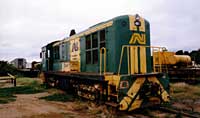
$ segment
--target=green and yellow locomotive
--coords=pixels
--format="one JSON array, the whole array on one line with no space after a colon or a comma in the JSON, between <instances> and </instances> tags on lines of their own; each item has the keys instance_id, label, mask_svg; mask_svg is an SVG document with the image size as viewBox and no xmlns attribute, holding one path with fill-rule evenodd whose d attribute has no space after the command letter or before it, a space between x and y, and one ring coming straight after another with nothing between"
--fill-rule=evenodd
<instances>
[{"instance_id":1,"label":"green and yellow locomotive","mask_svg":"<svg viewBox=\"0 0 200 118\"><path fill-rule=\"evenodd\" d=\"M105 102L105 104L117 107L120 110L132 111L138 108L155 104L159 104L169 101L169 81L168 76L159 69L159 64L155 65L151 60L151 54L161 52L163 48L150 46L150 25L148 21L136 14L135 16L130 15L120 16L105 22L102 22L91 27L84 31L61 40L50 43L42 48L41 57L42 55L42 69L44 74L45 82L53 86L57 86L63 89L72 91L79 96L92 100L100 101L100 100ZM157 62L160 59L156 58Z\"/></svg>"}]
</instances>

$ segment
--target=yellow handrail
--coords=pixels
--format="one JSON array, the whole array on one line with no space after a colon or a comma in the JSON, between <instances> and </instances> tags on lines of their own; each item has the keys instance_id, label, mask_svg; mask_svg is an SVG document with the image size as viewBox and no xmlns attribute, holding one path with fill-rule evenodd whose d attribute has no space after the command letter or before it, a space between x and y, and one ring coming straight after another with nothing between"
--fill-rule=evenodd
<instances>
[{"instance_id":1,"label":"yellow handrail","mask_svg":"<svg viewBox=\"0 0 200 118\"><path fill-rule=\"evenodd\" d=\"M120 72L122 60L124 50L124 46L123 44L122 49L120 59L120 61L118 70L118 74L119 76Z\"/></svg>"},{"instance_id":2,"label":"yellow handrail","mask_svg":"<svg viewBox=\"0 0 200 118\"><path fill-rule=\"evenodd\" d=\"M160 50L160 48L158 53L159 65L159 72L162 72L162 68L161 61L160 56L161 58Z\"/></svg>"},{"instance_id":3,"label":"yellow handrail","mask_svg":"<svg viewBox=\"0 0 200 118\"><path fill-rule=\"evenodd\" d=\"M155 58L153 56L153 72L156 72L156 69L154 63L155 65ZM152 50L152 56L154 52L154 47Z\"/></svg>"},{"instance_id":4,"label":"yellow handrail","mask_svg":"<svg viewBox=\"0 0 200 118\"><path fill-rule=\"evenodd\" d=\"M127 56L128 60L127 58L128 64L128 73L130 76L130 56L128 55L130 55L129 51L131 47L141 48L140 47L152 48L152 55L154 51L155 53L155 49L157 49L158 53L158 62L159 70L157 71L162 72L162 66L160 58L161 56L160 51L161 53L162 49L164 49L164 47L150 46L145 46L131 45L123 45L122 47L120 59L118 70L118 75L120 75L120 73L122 61L123 56L124 52L124 48L127 48ZM155 59L153 56L153 71L156 72L155 63Z\"/></svg>"},{"instance_id":5,"label":"yellow handrail","mask_svg":"<svg viewBox=\"0 0 200 118\"><path fill-rule=\"evenodd\" d=\"M157 67L158 71L157 69L158 72L162 72L162 67L161 56L161 52L164 51L162 50L166 48L163 47L153 47L152 54L155 52L158 52L158 69ZM156 72L156 63L155 65L156 61L154 55L153 58L153 72ZM158 50L155 50L156 49Z\"/></svg>"},{"instance_id":6,"label":"yellow handrail","mask_svg":"<svg viewBox=\"0 0 200 118\"><path fill-rule=\"evenodd\" d=\"M129 57L130 53L129 52L129 48L127 48L127 55L128 67L128 75L130 75L130 61Z\"/></svg>"},{"instance_id":7,"label":"yellow handrail","mask_svg":"<svg viewBox=\"0 0 200 118\"><path fill-rule=\"evenodd\" d=\"M100 76L102 73L102 52L104 49L104 75L106 72L106 48L104 47L103 46L100 50Z\"/></svg>"}]
</instances>

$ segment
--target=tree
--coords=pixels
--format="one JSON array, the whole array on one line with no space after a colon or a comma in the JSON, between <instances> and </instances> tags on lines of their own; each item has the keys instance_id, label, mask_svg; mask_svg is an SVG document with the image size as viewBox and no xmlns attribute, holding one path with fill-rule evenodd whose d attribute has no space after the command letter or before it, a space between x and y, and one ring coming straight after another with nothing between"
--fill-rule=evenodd
<instances>
[{"instance_id":1,"label":"tree","mask_svg":"<svg viewBox=\"0 0 200 118\"><path fill-rule=\"evenodd\" d=\"M183 55L184 54L185 55L189 55L190 53L188 51L184 51Z\"/></svg>"},{"instance_id":2,"label":"tree","mask_svg":"<svg viewBox=\"0 0 200 118\"><path fill-rule=\"evenodd\" d=\"M190 54L192 61L195 61L195 63L200 64L200 50L196 51L198 50L193 50Z\"/></svg>"},{"instance_id":3,"label":"tree","mask_svg":"<svg viewBox=\"0 0 200 118\"><path fill-rule=\"evenodd\" d=\"M10 64L6 61L0 61L0 75L7 75L7 73L14 74L14 75L17 74L17 69L11 64Z\"/></svg>"},{"instance_id":4,"label":"tree","mask_svg":"<svg viewBox=\"0 0 200 118\"><path fill-rule=\"evenodd\" d=\"M183 55L183 50L178 50L176 53L176 55Z\"/></svg>"}]
</instances>

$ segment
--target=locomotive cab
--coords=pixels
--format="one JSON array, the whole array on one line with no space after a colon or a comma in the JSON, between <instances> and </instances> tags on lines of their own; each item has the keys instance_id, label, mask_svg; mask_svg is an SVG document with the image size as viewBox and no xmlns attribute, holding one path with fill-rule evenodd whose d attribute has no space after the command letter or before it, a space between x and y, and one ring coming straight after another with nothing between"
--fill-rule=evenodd
<instances>
[{"instance_id":1,"label":"locomotive cab","mask_svg":"<svg viewBox=\"0 0 200 118\"><path fill-rule=\"evenodd\" d=\"M160 104L163 102L169 102L169 79L167 75L161 71L153 69L155 63L151 64L151 52L162 52L163 48L161 47L150 46L150 27L148 22L144 19L138 15L134 16L128 16L128 20L124 17L120 17L114 21L116 32L115 30L116 36L115 42L113 42L113 49L112 56L110 53L110 58L113 57L111 61L107 62L112 64L108 67L116 66L114 68L118 70L112 70L117 74L113 75L107 75L105 72L105 79L109 81L109 85L116 86L117 95L111 90L109 91L110 99L113 100L112 98L116 97L117 103L120 105L118 106L119 110L123 110L130 111L141 107L148 106L154 104ZM107 49L110 51L112 50ZM111 89L112 87L108 88Z\"/></svg>"}]
</instances>

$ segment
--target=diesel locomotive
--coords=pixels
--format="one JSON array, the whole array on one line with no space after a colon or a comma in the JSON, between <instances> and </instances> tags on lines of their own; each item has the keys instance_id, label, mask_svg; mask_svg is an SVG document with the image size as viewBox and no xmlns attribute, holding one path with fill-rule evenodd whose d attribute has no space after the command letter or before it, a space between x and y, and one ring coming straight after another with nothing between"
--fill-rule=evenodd
<instances>
[{"instance_id":1,"label":"diesel locomotive","mask_svg":"<svg viewBox=\"0 0 200 118\"><path fill-rule=\"evenodd\" d=\"M67 90L79 96L90 100L101 101L107 105L115 107L119 110L128 111L147 106L169 102L169 80L168 75L158 68L159 63L153 63L151 58L153 53L159 53L165 48L152 46L150 44L150 25L148 21L136 14L137 15L129 15L119 16L110 20L97 24L79 33L70 36L60 40L52 42L43 47L41 53L43 78L44 82L51 86L58 87L67 91ZM160 55L155 58L155 60L159 60Z\"/></svg>"}]
</instances>

